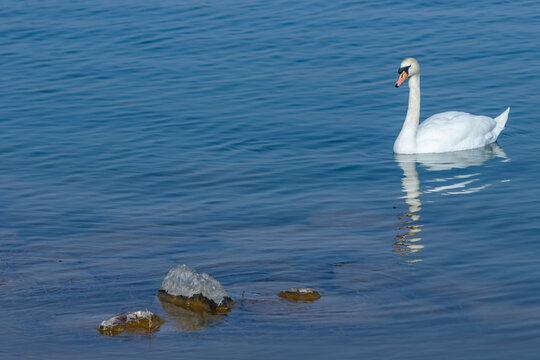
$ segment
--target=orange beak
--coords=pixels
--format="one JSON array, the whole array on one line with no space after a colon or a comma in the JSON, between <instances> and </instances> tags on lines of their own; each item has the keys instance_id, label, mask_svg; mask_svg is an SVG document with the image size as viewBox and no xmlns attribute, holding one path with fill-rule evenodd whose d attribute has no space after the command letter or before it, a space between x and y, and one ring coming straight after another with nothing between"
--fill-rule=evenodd
<instances>
[{"instance_id":1,"label":"orange beak","mask_svg":"<svg viewBox=\"0 0 540 360\"><path fill-rule=\"evenodd\" d=\"M402 71L400 75L399 76L398 80L396 81L395 86L397 88L404 82L408 75L406 71Z\"/></svg>"}]
</instances>

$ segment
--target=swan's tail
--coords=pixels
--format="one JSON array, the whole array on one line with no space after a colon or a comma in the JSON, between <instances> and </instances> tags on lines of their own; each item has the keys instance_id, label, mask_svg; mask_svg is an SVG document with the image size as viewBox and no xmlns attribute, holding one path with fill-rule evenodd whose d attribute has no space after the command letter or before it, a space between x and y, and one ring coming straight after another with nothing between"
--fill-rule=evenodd
<instances>
[{"instance_id":1,"label":"swan's tail","mask_svg":"<svg viewBox=\"0 0 540 360\"><path fill-rule=\"evenodd\" d=\"M508 118L509 110L510 112L510 107L508 107L505 111L495 118L496 125L493 131L494 139L496 140L501 132L504 128Z\"/></svg>"}]
</instances>

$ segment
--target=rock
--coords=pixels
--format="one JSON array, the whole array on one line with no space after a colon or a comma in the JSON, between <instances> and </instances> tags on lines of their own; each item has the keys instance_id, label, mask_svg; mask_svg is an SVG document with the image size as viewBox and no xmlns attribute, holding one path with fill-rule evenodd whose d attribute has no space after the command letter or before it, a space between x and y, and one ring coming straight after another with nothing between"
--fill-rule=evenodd
<instances>
[{"instance_id":1,"label":"rock","mask_svg":"<svg viewBox=\"0 0 540 360\"><path fill-rule=\"evenodd\" d=\"M199 274L193 269L184 264L172 268L163 280L161 287L158 293L160 299L182 307L189 310L201 313L207 312L212 313L220 313L229 312L234 303L220 283L209 275L205 273Z\"/></svg>"},{"instance_id":2,"label":"rock","mask_svg":"<svg viewBox=\"0 0 540 360\"><path fill-rule=\"evenodd\" d=\"M122 313L102 322L98 327L98 331L104 335L117 335L125 331L144 332L149 333L159 331L159 328L164 321L158 316L150 311L146 310L147 311L138 311L131 313Z\"/></svg>"},{"instance_id":3,"label":"rock","mask_svg":"<svg viewBox=\"0 0 540 360\"><path fill-rule=\"evenodd\" d=\"M198 332L210 327L216 326L224 322L224 318L221 314L206 312L197 312L191 311L179 306L175 305L169 301L163 300L162 296L159 296L163 309L167 315L167 320L174 324L176 324L178 329L182 332Z\"/></svg>"},{"instance_id":4,"label":"rock","mask_svg":"<svg viewBox=\"0 0 540 360\"><path fill-rule=\"evenodd\" d=\"M286 299L299 301L313 301L318 299L322 296L318 292L311 288L292 288L279 292L278 296Z\"/></svg>"}]
</instances>

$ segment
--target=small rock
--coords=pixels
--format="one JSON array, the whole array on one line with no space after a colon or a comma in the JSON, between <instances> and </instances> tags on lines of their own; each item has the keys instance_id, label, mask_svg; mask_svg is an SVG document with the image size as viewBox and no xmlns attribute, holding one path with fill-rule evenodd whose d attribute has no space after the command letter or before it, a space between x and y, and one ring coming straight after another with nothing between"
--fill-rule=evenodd
<instances>
[{"instance_id":1,"label":"small rock","mask_svg":"<svg viewBox=\"0 0 540 360\"><path fill-rule=\"evenodd\" d=\"M234 303L222 286L219 282L206 273L200 274L185 264L179 265L171 269L164 279L158 294L161 300L166 301L192 311L199 312L220 313L229 312Z\"/></svg>"},{"instance_id":2,"label":"small rock","mask_svg":"<svg viewBox=\"0 0 540 360\"><path fill-rule=\"evenodd\" d=\"M311 288L292 288L279 292L277 296L287 299L299 301L313 301L318 299L322 296L318 292Z\"/></svg>"},{"instance_id":3,"label":"small rock","mask_svg":"<svg viewBox=\"0 0 540 360\"><path fill-rule=\"evenodd\" d=\"M98 331L104 335L117 335L125 331L134 331L154 332L159 331L159 328L164 321L158 316L150 311L138 311L131 313L122 313L102 322L98 327Z\"/></svg>"}]
</instances>

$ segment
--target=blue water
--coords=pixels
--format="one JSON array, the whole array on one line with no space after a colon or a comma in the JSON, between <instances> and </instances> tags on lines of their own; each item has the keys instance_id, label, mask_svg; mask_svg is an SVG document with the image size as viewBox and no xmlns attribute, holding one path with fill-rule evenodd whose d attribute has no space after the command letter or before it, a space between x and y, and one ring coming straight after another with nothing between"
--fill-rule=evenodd
<instances>
[{"instance_id":1,"label":"blue water","mask_svg":"<svg viewBox=\"0 0 540 360\"><path fill-rule=\"evenodd\" d=\"M539 113L540 2L451 2L251 1L70 1L3 0L0 4L0 254L0 358L107 358L274 359L278 358L405 359L535 359L540 349L540 164L537 160L540 131ZM453 109L494 117L511 105L509 121L497 144L484 149L440 155L393 156L392 147L406 113L408 88L393 88L401 59L415 55L422 67L422 117ZM172 266L183 262L218 279L237 302L229 316L204 318L178 313L155 297L163 277ZM151 338L126 334L114 338L101 336L96 329L101 321L117 313L147 308L156 312L168 321ZM315 303L290 303L275 296L290 286L312 286L324 295Z\"/></svg>"}]
</instances>

